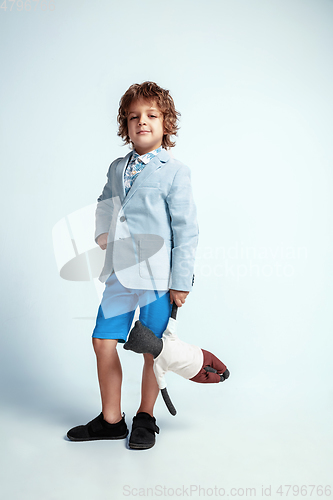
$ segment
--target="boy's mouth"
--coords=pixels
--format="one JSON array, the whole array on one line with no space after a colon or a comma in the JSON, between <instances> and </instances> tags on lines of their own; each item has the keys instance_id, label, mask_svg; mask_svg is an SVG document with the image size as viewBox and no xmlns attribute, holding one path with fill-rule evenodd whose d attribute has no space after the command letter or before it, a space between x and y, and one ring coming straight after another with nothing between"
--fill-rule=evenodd
<instances>
[{"instance_id":1,"label":"boy's mouth","mask_svg":"<svg viewBox=\"0 0 333 500\"><path fill-rule=\"evenodd\" d=\"M143 134L150 133L150 131L146 130L139 130L141 131L137 132L137 134Z\"/></svg>"}]
</instances>

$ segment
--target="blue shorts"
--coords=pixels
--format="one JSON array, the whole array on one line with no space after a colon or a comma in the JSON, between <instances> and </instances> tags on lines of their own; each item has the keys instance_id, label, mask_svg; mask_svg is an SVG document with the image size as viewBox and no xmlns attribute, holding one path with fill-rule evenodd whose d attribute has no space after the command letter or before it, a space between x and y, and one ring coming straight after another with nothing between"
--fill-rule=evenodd
<instances>
[{"instance_id":1,"label":"blue shorts","mask_svg":"<svg viewBox=\"0 0 333 500\"><path fill-rule=\"evenodd\" d=\"M122 343L126 341L134 316L137 306L140 306L140 316L139 318L143 325L151 329L157 337L161 338L166 327L171 314L170 296L169 291L160 291L133 289L126 288L121 284L114 273L107 279L101 303L99 307L94 330L92 336L93 338L108 339L115 339Z\"/></svg>"}]
</instances>

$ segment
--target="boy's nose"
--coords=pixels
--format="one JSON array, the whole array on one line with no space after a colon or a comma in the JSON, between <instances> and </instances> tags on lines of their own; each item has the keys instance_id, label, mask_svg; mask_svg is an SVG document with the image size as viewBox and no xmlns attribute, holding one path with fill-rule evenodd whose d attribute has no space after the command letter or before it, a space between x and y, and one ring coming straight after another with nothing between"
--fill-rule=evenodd
<instances>
[{"instance_id":1,"label":"boy's nose","mask_svg":"<svg viewBox=\"0 0 333 500\"><path fill-rule=\"evenodd\" d=\"M139 125L144 125L146 124L145 117L143 116L141 116L139 120Z\"/></svg>"}]
</instances>

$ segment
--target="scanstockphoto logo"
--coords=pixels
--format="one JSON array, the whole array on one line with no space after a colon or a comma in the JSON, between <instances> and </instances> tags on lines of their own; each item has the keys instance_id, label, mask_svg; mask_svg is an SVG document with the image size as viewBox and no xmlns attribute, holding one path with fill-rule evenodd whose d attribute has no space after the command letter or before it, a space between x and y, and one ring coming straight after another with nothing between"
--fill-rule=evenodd
<instances>
[{"instance_id":1,"label":"scanstockphoto logo","mask_svg":"<svg viewBox=\"0 0 333 500\"><path fill-rule=\"evenodd\" d=\"M277 485L267 484L263 484L259 487L239 487L235 486L230 488L214 485L207 487L195 484L183 485L176 487L171 487L164 485L155 485L151 487L134 487L130 485L124 485L122 493L124 497L146 497L155 498L160 497L164 498L187 497L203 498L201 497L219 498L223 497L242 498L252 498L256 497L267 498L282 498L290 496L296 497L323 498L331 496L332 490L331 485L303 484L283 484Z\"/></svg>"},{"instance_id":2,"label":"scanstockphoto logo","mask_svg":"<svg viewBox=\"0 0 333 500\"><path fill-rule=\"evenodd\" d=\"M17 11L19 12L23 11L30 12L43 11L41 12L51 11L52 13L56 8L55 0L2 0L0 7L1 12L7 12L9 13Z\"/></svg>"},{"instance_id":3,"label":"scanstockphoto logo","mask_svg":"<svg viewBox=\"0 0 333 500\"><path fill-rule=\"evenodd\" d=\"M70 281L89 281L93 282L100 300L104 288L103 284L113 270L122 282L131 282L133 273L139 277L138 285L127 288L168 291L170 272L170 257L171 247L166 247L165 241L159 235L135 234L129 227L119 199L115 197L99 204L99 210L108 215L108 225L110 229L108 235L107 251L101 249L94 241L96 203L92 204L69 214L56 223L52 230L54 253L60 277ZM274 247L268 246L247 246L243 243L236 242L228 246L206 246L199 250L196 257L196 274L205 278L213 277L237 280L254 277L269 278L273 277L289 279L306 263L308 255L306 247L281 244ZM194 261L195 249L177 253L181 260L178 273L185 276L188 271L188 261ZM144 282L145 286L139 286Z\"/></svg>"},{"instance_id":4,"label":"scanstockphoto logo","mask_svg":"<svg viewBox=\"0 0 333 500\"><path fill-rule=\"evenodd\" d=\"M288 245L281 243L275 246L247 246L242 242L235 242L229 246L205 247L198 253L196 261L196 273L203 277L223 277L238 281L238 280L255 277L270 278L290 278L295 275L298 270L302 269L308 258L308 254L307 247Z\"/></svg>"},{"instance_id":5,"label":"scanstockphoto logo","mask_svg":"<svg viewBox=\"0 0 333 500\"><path fill-rule=\"evenodd\" d=\"M143 289L152 293L146 293L145 304L152 302L167 292L170 276L170 252L167 248L164 240L161 236L152 234L134 234L129 228L126 217L118 197L114 197L99 203L98 208L102 213L100 219L107 213L107 222L102 226L109 229L107 236L107 250L102 250L94 240L96 207L95 203L80 209L64 217L55 224L52 231L54 253L60 277L69 281L89 281L93 282L100 300L104 288L103 284L113 272L126 288ZM105 318L120 314L113 300L111 310L106 310L106 305L102 306ZM137 279L137 286L133 285L129 286L126 283L132 280L134 275ZM121 314L131 310L125 310L122 304Z\"/></svg>"},{"instance_id":6,"label":"scanstockphoto logo","mask_svg":"<svg viewBox=\"0 0 333 500\"><path fill-rule=\"evenodd\" d=\"M200 485L193 484L189 485L184 485L176 487L171 487L164 485L156 485L152 487L133 487L130 485L123 485L123 497L146 497L155 498L160 497L164 498L175 497L173 498L182 497L211 497L216 498L229 496L234 497L256 497L257 493L256 488L252 487L243 488L241 487L235 487L228 489L214 485L210 487L203 487Z\"/></svg>"}]
</instances>

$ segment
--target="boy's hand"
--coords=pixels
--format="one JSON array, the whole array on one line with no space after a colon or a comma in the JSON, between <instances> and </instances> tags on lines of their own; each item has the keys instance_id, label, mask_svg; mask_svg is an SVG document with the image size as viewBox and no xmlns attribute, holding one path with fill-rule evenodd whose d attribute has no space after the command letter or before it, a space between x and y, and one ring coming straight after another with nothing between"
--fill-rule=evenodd
<instances>
[{"instance_id":1,"label":"boy's hand","mask_svg":"<svg viewBox=\"0 0 333 500\"><path fill-rule=\"evenodd\" d=\"M182 291L170 289L170 301L171 305L173 302L179 307L181 307L185 302L186 298L189 293L188 291Z\"/></svg>"},{"instance_id":2,"label":"boy's hand","mask_svg":"<svg viewBox=\"0 0 333 500\"><path fill-rule=\"evenodd\" d=\"M104 250L107 248L108 234L109 233L103 233L98 237L97 242L101 249Z\"/></svg>"}]
</instances>

